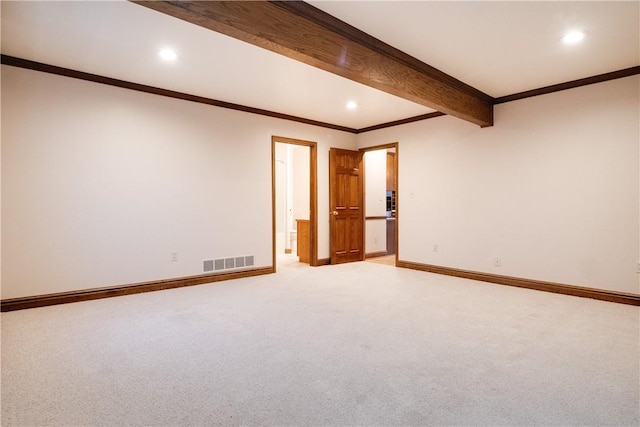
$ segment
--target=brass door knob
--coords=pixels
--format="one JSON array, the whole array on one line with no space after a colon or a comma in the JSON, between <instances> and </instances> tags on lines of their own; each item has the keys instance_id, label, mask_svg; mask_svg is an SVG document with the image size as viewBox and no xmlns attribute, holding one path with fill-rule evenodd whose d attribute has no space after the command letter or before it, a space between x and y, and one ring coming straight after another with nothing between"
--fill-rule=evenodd
<instances>
[{"instance_id":1,"label":"brass door knob","mask_svg":"<svg viewBox=\"0 0 640 427\"><path fill-rule=\"evenodd\" d=\"M330 212L331 215L337 216L339 214L337 210L332 211L334 212Z\"/></svg>"}]
</instances>

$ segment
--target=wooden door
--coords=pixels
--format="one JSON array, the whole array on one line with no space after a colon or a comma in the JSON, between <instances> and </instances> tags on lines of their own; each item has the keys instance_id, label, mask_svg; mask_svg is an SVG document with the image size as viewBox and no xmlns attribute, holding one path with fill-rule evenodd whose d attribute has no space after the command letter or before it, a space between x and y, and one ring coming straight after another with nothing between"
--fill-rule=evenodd
<instances>
[{"instance_id":1,"label":"wooden door","mask_svg":"<svg viewBox=\"0 0 640 427\"><path fill-rule=\"evenodd\" d=\"M331 263L336 264L364 260L364 185L363 156L362 152L331 148L329 162L330 221L330 239Z\"/></svg>"}]
</instances>

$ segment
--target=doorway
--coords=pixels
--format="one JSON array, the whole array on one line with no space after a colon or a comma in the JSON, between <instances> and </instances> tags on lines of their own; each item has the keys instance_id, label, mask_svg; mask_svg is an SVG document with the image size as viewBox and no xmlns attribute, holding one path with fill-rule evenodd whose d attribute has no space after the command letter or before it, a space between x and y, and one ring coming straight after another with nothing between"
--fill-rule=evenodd
<instances>
[{"instance_id":1,"label":"doorway","mask_svg":"<svg viewBox=\"0 0 640 427\"><path fill-rule=\"evenodd\" d=\"M275 271L278 265L282 265L301 262L313 266L317 265L317 186L316 143L284 137L272 136L272 236L273 266Z\"/></svg>"},{"instance_id":2,"label":"doorway","mask_svg":"<svg viewBox=\"0 0 640 427\"><path fill-rule=\"evenodd\" d=\"M365 260L385 264L396 265L398 256L398 142L361 149L364 153L365 183Z\"/></svg>"}]
</instances>

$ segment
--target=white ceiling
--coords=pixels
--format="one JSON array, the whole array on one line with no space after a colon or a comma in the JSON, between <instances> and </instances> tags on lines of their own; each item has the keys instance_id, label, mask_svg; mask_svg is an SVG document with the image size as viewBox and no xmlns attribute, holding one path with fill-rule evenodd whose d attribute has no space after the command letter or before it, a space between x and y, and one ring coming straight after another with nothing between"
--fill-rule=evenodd
<instances>
[{"instance_id":1,"label":"white ceiling","mask_svg":"<svg viewBox=\"0 0 640 427\"><path fill-rule=\"evenodd\" d=\"M3 54L129 81L354 128L360 128L428 113L433 110L345 79L268 51L125 1L33 2L2 1L1 44ZM640 64L640 2L433 2L427 1L399 2L350 1L346 2L326 2L310 1L313 5L480 90L496 97L621 69ZM581 45L569 47L561 44L560 39L564 31L572 28L586 29L588 37ZM155 55L165 45L178 51L178 62L166 64ZM343 105L353 99L361 106L355 111L347 111Z\"/></svg>"},{"instance_id":2,"label":"white ceiling","mask_svg":"<svg viewBox=\"0 0 640 427\"><path fill-rule=\"evenodd\" d=\"M498 97L640 65L640 1L379 1L308 1L314 6L456 78L494 97ZM567 31L576 29L586 31L588 36L581 45L567 46L560 41Z\"/></svg>"}]
</instances>

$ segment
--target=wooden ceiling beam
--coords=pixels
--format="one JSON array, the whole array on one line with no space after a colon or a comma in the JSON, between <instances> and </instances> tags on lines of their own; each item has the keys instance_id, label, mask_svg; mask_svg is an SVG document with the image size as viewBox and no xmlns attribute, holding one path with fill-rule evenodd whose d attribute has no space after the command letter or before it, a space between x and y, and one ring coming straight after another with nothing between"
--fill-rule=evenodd
<instances>
[{"instance_id":1,"label":"wooden ceiling beam","mask_svg":"<svg viewBox=\"0 0 640 427\"><path fill-rule=\"evenodd\" d=\"M245 1L157 1L132 0L135 3L166 14L269 50L360 83L476 124L485 127L493 125L493 99L489 96L394 48L303 2Z\"/></svg>"}]
</instances>

